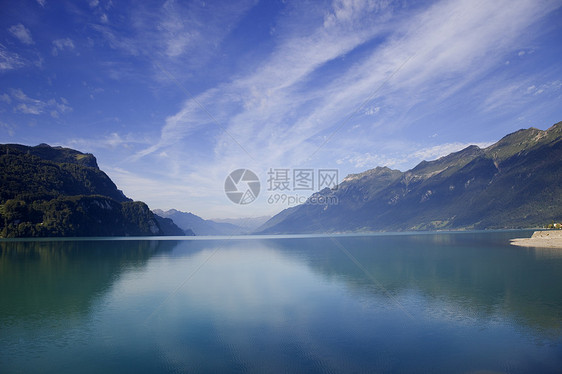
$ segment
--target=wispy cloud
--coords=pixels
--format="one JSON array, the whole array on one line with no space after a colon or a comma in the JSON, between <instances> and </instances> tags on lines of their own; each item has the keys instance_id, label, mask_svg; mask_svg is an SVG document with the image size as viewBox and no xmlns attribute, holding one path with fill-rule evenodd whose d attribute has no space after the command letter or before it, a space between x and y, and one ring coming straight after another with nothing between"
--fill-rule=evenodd
<instances>
[{"instance_id":1,"label":"wispy cloud","mask_svg":"<svg viewBox=\"0 0 562 374\"><path fill-rule=\"evenodd\" d=\"M189 123L196 123L200 126L215 126L211 117L194 107L194 101L199 102L218 118L240 142L252 148L250 144L270 146L276 143L276 148L286 148L287 152L293 152L295 146L302 142L302 132L311 130L310 124L295 124L287 134L290 138L280 135L288 130L288 116L300 111L307 112L306 106L322 96L320 92L302 91L301 84L316 70L333 60L349 52L366 41L383 28L377 25L365 28L358 22L354 23L353 16L358 20L363 19L365 10L370 7L369 2L346 3L338 1L332 12L326 14L319 27L313 33L302 35L296 30L288 31L292 36L280 40L278 47L257 71L208 91L195 98L187 100L182 110L167 119L159 142L141 154L146 155L180 140L182 133L186 133L190 127ZM218 139L217 147L230 146L231 139ZM262 149L254 149L256 156ZM224 138L230 137L223 134ZM218 153L224 152L218 149Z\"/></svg>"},{"instance_id":2,"label":"wispy cloud","mask_svg":"<svg viewBox=\"0 0 562 374\"><path fill-rule=\"evenodd\" d=\"M6 93L4 93L0 95L0 102L5 102L3 103L9 104L11 103L11 99L9 95Z\"/></svg>"},{"instance_id":3,"label":"wispy cloud","mask_svg":"<svg viewBox=\"0 0 562 374\"><path fill-rule=\"evenodd\" d=\"M128 133L124 135L117 132L112 132L108 134L93 138L75 138L68 140L66 146L73 147L93 152L119 148L126 149L132 149L139 145L145 145L150 143L149 139L132 133ZM107 121L114 121L115 119L108 118Z\"/></svg>"},{"instance_id":4,"label":"wispy cloud","mask_svg":"<svg viewBox=\"0 0 562 374\"><path fill-rule=\"evenodd\" d=\"M541 77L528 77L521 79L514 79L508 84L501 86L490 87L490 90L482 104L482 109L487 112L493 112L521 106L532 97L538 98L539 95L543 100L545 96L554 95L559 96L562 91L562 82L558 79L547 81L542 80Z\"/></svg>"},{"instance_id":5,"label":"wispy cloud","mask_svg":"<svg viewBox=\"0 0 562 374\"><path fill-rule=\"evenodd\" d=\"M13 102L13 111L25 114L39 115L46 112L53 118L57 118L62 114L72 111L72 107L70 107L69 103L66 99L61 97L57 99L52 98L45 101L29 97L20 89L11 90L11 98L8 102Z\"/></svg>"},{"instance_id":6,"label":"wispy cloud","mask_svg":"<svg viewBox=\"0 0 562 374\"><path fill-rule=\"evenodd\" d=\"M359 169L370 169L379 166L385 166L393 168L397 168L403 171L412 167L423 160L429 161L434 160L447 155L451 153L459 151L471 145L475 145L481 148L485 148L493 143L491 142L479 142L474 144L455 142L435 145L427 147L413 144L409 144L410 152L398 152L392 153L384 152L379 154L370 152L359 154L355 154L349 155L337 160L338 165L350 164Z\"/></svg>"},{"instance_id":7,"label":"wispy cloud","mask_svg":"<svg viewBox=\"0 0 562 374\"><path fill-rule=\"evenodd\" d=\"M32 114L37 115L43 112L46 106L46 103L40 100L34 99L29 97L20 89L16 89L11 92L15 102L14 110L21 112L25 114Z\"/></svg>"},{"instance_id":8,"label":"wispy cloud","mask_svg":"<svg viewBox=\"0 0 562 374\"><path fill-rule=\"evenodd\" d=\"M10 137L14 136L15 132L15 128L14 126L0 121L0 129L1 129L7 133Z\"/></svg>"},{"instance_id":9,"label":"wispy cloud","mask_svg":"<svg viewBox=\"0 0 562 374\"><path fill-rule=\"evenodd\" d=\"M492 142L481 142L473 144L454 142L456 143L451 143L441 144L433 146L420 149L415 151L410 155L408 157L415 160L434 160L447 155L451 153L459 151L471 145L475 145L481 148L485 148L492 144Z\"/></svg>"},{"instance_id":10,"label":"wispy cloud","mask_svg":"<svg viewBox=\"0 0 562 374\"><path fill-rule=\"evenodd\" d=\"M11 26L8 30L14 37L18 39L21 43L29 45L34 44L34 42L32 38L31 33L22 23L15 25Z\"/></svg>"},{"instance_id":11,"label":"wispy cloud","mask_svg":"<svg viewBox=\"0 0 562 374\"><path fill-rule=\"evenodd\" d=\"M162 67L174 71L174 75L181 76L185 75L186 68L201 67L218 53L220 44L248 10L257 2L253 0L246 0L234 2L191 2L187 3L169 0L160 5L156 6L146 4L133 8L128 16L128 32L123 32L122 28L110 24L106 13L100 15L100 23L89 25L92 29L100 33L107 41L111 47L133 56L141 56L154 64L154 72L158 79L168 81L169 77L161 71Z\"/></svg>"},{"instance_id":12,"label":"wispy cloud","mask_svg":"<svg viewBox=\"0 0 562 374\"><path fill-rule=\"evenodd\" d=\"M26 65L26 60L22 58L19 54L8 50L4 45L0 43L0 72L12 70L17 69Z\"/></svg>"},{"instance_id":13,"label":"wispy cloud","mask_svg":"<svg viewBox=\"0 0 562 374\"><path fill-rule=\"evenodd\" d=\"M65 50L73 50L75 47L73 40L67 37L62 39L57 39L52 42L53 47L51 51L52 55L56 56L61 52Z\"/></svg>"},{"instance_id":14,"label":"wispy cloud","mask_svg":"<svg viewBox=\"0 0 562 374\"><path fill-rule=\"evenodd\" d=\"M370 2L336 2L332 11L314 31L302 35L296 31L280 43L269 59L255 72L208 91L195 98L217 117L223 119L230 133L235 134L241 143L256 145L255 154L263 154L266 148L269 154L280 158L310 152L316 147L324 132L332 129L356 108L391 74L405 61L412 58L401 70L373 99L379 109L384 105L396 108L403 112L431 96L434 105L484 74L497 61L528 26L549 11L553 6L538 7L534 1L522 1L515 4L500 2L480 2L477 7L473 1L439 2L426 11L392 22L391 11L380 5L376 10L380 21L365 25L366 14L374 11ZM146 155L184 139L193 123L212 126L212 121L196 111L191 100L187 100L183 109L167 119L159 141L140 154ZM395 30L386 40L358 63L352 64L346 72L328 80L314 75L325 70L328 76L330 64L375 37L388 32L391 28ZM231 154L237 147L223 133L216 141L216 153ZM455 83L449 81L454 75Z\"/></svg>"},{"instance_id":15,"label":"wispy cloud","mask_svg":"<svg viewBox=\"0 0 562 374\"><path fill-rule=\"evenodd\" d=\"M333 83L325 96L325 100L311 116L323 123L333 122L332 118L341 118L342 113L348 113L365 98L390 74L404 61L411 58L394 78L387 83L373 101L392 108L398 108L403 114L422 101L427 111L464 87L480 78L494 66L503 54L510 50L528 26L546 14L552 7L537 7L534 1L519 2L515 4L500 2L483 2L477 5L473 1L439 2L428 10L408 19L407 24L397 25L397 31L381 47L374 50L369 57Z\"/></svg>"}]
</instances>

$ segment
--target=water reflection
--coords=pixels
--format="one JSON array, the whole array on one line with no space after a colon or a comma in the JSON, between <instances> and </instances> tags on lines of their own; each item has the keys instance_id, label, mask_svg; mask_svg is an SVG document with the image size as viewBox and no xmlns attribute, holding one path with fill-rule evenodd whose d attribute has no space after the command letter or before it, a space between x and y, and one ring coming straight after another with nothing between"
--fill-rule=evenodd
<instances>
[{"instance_id":1,"label":"water reflection","mask_svg":"<svg viewBox=\"0 0 562 374\"><path fill-rule=\"evenodd\" d=\"M87 314L94 298L98 297L108 291L113 283L118 280L121 273L144 267L149 258L155 254L170 251L178 242L167 241L49 241L0 241L0 293L4 300L11 301L0 304L0 313L4 318L9 317L40 319L52 314L69 317L75 314Z\"/></svg>"},{"instance_id":2,"label":"water reflection","mask_svg":"<svg viewBox=\"0 0 562 374\"><path fill-rule=\"evenodd\" d=\"M494 233L448 234L254 240L160 241L0 242L0 290L4 301L0 307L0 372L32 372L39 366L46 372L100 371L117 372L421 372L458 373L481 370L504 372L557 372L562 365L562 257L532 249L508 246L509 239L518 233Z\"/></svg>"},{"instance_id":3,"label":"water reflection","mask_svg":"<svg viewBox=\"0 0 562 374\"><path fill-rule=\"evenodd\" d=\"M562 326L562 258L558 252L522 249L508 245L509 238L519 235L509 232L502 234L465 234L341 237L334 239L326 238L322 239L282 240L271 243L276 249L305 261L312 270L329 279L336 279L347 284L350 288L383 296L386 290L395 295L416 291L431 299L447 301L466 314L483 318L491 318L500 313L542 333L560 335ZM362 268L358 267L348 255L339 246L346 248ZM379 284L375 284L370 276L374 277Z\"/></svg>"}]
</instances>

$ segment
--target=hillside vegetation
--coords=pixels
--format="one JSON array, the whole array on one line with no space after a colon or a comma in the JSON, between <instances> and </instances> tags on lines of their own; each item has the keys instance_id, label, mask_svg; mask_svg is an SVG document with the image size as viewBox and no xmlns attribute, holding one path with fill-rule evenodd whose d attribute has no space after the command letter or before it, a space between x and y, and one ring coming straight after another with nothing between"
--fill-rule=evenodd
<instances>
[{"instance_id":1,"label":"hillside vegetation","mask_svg":"<svg viewBox=\"0 0 562 374\"><path fill-rule=\"evenodd\" d=\"M66 148L53 147L43 144L33 147L14 144L0 145L0 237L94 236L153 235L165 235L146 203L132 201L124 195L104 172L99 169L94 156Z\"/></svg>"}]
</instances>

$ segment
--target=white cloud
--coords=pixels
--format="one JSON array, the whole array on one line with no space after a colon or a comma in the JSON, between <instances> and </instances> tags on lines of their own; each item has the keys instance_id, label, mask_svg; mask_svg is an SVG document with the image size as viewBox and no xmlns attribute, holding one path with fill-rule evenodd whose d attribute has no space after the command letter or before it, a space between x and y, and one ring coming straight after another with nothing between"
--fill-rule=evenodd
<instances>
[{"instance_id":1,"label":"white cloud","mask_svg":"<svg viewBox=\"0 0 562 374\"><path fill-rule=\"evenodd\" d=\"M441 101L484 74L488 69L496 64L503 54L508 53L512 44L516 42L528 25L534 22L550 10L552 6L536 7L535 1L524 1L513 4L500 1L490 2L460 1L456 2L441 2L416 17L409 18L407 25L398 28L396 32L397 37L392 39L381 48L374 51L367 60L337 82L330 91L336 93L328 98L328 108L339 108L351 102L357 105L384 82L382 91L374 97L390 97L394 106L400 106L404 111L430 96L433 102ZM331 118L334 114L326 109L326 105L321 105L321 111ZM400 68L400 70L386 83L386 79Z\"/></svg>"},{"instance_id":2,"label":"white cloud","mask_svg":"<svg viewBox=\"0 0 562 374\"><path fill-rule=\"evenodd\" d=\"M26 114L39 115L47 111L54 118L58 118L59 116L72 110L67 100L61 97L58 100L54 99L50 99L46 101L32 98L28 96L20 89L11 90L11 100L14 104L13 108L15 112L20 112Z\"/></svg>"},{"instance_id":3,"label":"white cloud","mask_svg":"<svg viewBox=\"0 0 562 374\"><path fill-rule=\"evenodd\" d=\"M65 146L72 147L92 153L100 153L105 152L109 149L116 150L120 149L125 151L125 154L129 154L136 146L140 145L144 146L150 143L147 138L134 133L120 134L117 132L112 132L108 134L95 137L85 138L74 138L67 141ZM96 126L103 122L118 122L117 118L106 118L96 122L87 124L87 126Z\"/></svg>"},{"instance_id":4,"label":"white cloud","mask_svg":"<svg viewBox=\"0 0 562 374\"><path fill-rule=\"evenodd\" d=\"M364 112L365 115L373 115L377 114L380 110L380 107L378 106L374 107L371 107L367 108Z\"/></svg>"},{"instance_id":5,"label":"white cloud","mask_svg":"<svg viewBox=\"0 0 562 374\"><path fill-rule=\"evenodd\" d=\"M560 80L556 80L552 81L541 84L537 87L533 85L529 87L528 86L527 93L531 94L535 96L545 93L555 93L561 90L562 88L562 81Z\"/></svg>"},{"instance_id":6,"label":"white cloud","mask_svg":"<svg viewBox=\"0 0 562 374\"><path fill-rule=\"evenodd\" d=\"M20 89L14 89L16 90L11 90L11 93L13 97L19 100L26 101L32 100Z\"/></svg>"},{"instance_id":7,"label":"white cloud","mask_svg":"<svg viewBox=\"0 0 562 374\"><path fill-rule=\"evenodd\" d=\"M459 151L471 145L475 145L481 148L485 148L492 144L492 142L481 142L473 144L465 143L456 142L452 143L447 143L419 149L407 156L414 160L425 160L427 161L434 160L447 155L451 153Z\"/></svg>"},{"instance_id":8,"label":"white cloud","mask_svg":"<svg viewBox=\"0 0 562 374\"><path fill-rule=\"evenodd\" d=\"M25 44L29 45L34 44L30 31L23 25L20 23L21 24L14 25L9 28L8 31L22 43Z\"/></svg>"},{"instance_id":9,"label":"white cloud","mask_svg":"<svg viewBox=\"0 0 562 374\"><path fill-rule=\"evenodd\" d=\"M231 138L230 134L244 144L265 144L268 148L275 143L276 150L283 148L290 152L303 141L302 136L280 135L279 126L285 119L288 111L299 110L301 106L319 94L307 92L295 96L292 92L306 77L325 64L350 51L373 36L381 28L375 25L366 30L358 23L354 26L348 11L339 7L328 26L323 25L315 32L309 35L298 35L282 40L281 44L268 60L254 73L199 95L196 99L216 117L225 120L229 132L221 138ZM197 113L198 108L194 108L193 100L187 100L183 109L175 115L167 119L159 142L146 150L140 155L146 155L181 139L181 133L187 134L189 127L185 121L179 121L187 115L199 117L192 122L202 125L217 126L206 113ZM313 134L310 124L293 125L293 131ZM355 16L360 18L364 17L364 7L359 6L354 8ZM226 142L218 141L218 147L226 143L228 148L232 143L232 138ZM256 149L254 157L264 150ZM335 22L339 19L343 19L344 25ZM351 28L342 34L342 28ZM240 151L239 145L235 144L235 148ZM229 152L219 150L218 153Z\"/></svg>"},{"instance_id":10,"label":"white cloud","mask_svg":"<svg viewBox=\"0 0 562 374\"><path fill-rule=\"evenodd\" d=\"M163 4L156 20L157 26L157 34L153 35L165 48L164 52L166 56L172 58L184 56L189 53L197 53L200 59L205 60L211 56L224 38L239 21L246 12L254 5L256 1L248 0L233 2L225 2L221 4L210 2L206 3L202 6L195 3L188 4L169 0ZM190 61L193 57L187 56Z\"/></svg>"},{"instance_id":11,"label":"white cloud","mask_svg":"<svg viewBox=\"0 0 562 374\"><path fill-rule=\"evenodd\" d=\"M126 35L113 27L106 25L107 21L102 15L101 21L103 25L89 25L95 30L101 33L109 43L111 47L135 56L141 55L152 59L157 67L156 72L161 79L168 80L168 75L159 70L163 67L174 70L177 74L181 74L185 71L186 67L203 65L218 51L217 47L250 8L256 3L252 0L246 0L234 2L208 2L204 3L192 2L187 3L169 0L160 5L140 5L131 10L131 17L130 32Z\"/></svg>"},{"instance_id":12,"label":"white cloud","mask_svg":"<svg viewBox=\"0 0 562 374\"><path fill-rule=\"evenodd\" d=\"M14 136L15 132L15 127L11 125L7 124L3 122L0 122L0 128L7 132L10 137Z\"/></svg>"},{"instance_id":13,"label":"white cloud","mask_svg":"<svg viewBox=\"0 0 562 374\"><path fill-rule=\"evenodd\" d=\"M374 11L379 11L387 9L390 6L388 1L353 0L336 0L332 2L331 8L327 13L324 18L323 26L326 28L334 27L338 27L345 23L349 24L357 22L358 15L371 13Z\"/></svg>"},{"instance_id":14,"label":"white cloud","mask_svg":"<svg viewBox=\"0 0 562 374\"><path fill-rule=\"evenodd\" d=\"M46 5L46 0L37 0L37 2L41 7L45 7Z\"/></svg>"},{"instance_id":15,"label":"white cloud","mask_svg":"<svg viewBox=\"0 0 562 374\"><path fill-rule=\"evenodd\" d=\"M122 35L118 35L113 31L109 25L90 25L90 27L101 34L109 44L111 48L118 49L130 55L136 56L140 54L142 45L133 39Z\"/></svg>"},{"instance_id":16,"label":"white cloud","mask_svg":"<svg viewBox=\"0 0 562 374\"><path fill-rule=\"evenodd\" d=\"M57 56L61 51L68 50L73 50L75 47L74 42L69 38L65 38L61 39L57 39L52 42L53 46L52 50L52 54L53 56Z\"/></svg>"},{"instance_id":17,"label":"white cloud","mask_svg":"<svg viewBox=\"0 0 562 374\"><path fill-rule=\"evenodd\" d=\"M42 102L35 104L26 103L22 103L18 104L15 108L15 110L25 114L30 114L37 115L42 113L43 112L43 108L44 106Z\"/></svg>"},{"instance_id":18,"label":"white cloud","mask_svg":"<svg viewBox=\"0 0 562 374\"><path fill-rule=\"evenodd\" d=\"M435 160L439 158L464 149L471 145L475 145L481 148L485 148L493 143L491 142L480 142L474 144L455 142L436 145L428 147L420 147L412 144L408 146L409 152L389 153L378 154L369 152L361 154L355 154L340 158L337 162L339 165L350 164L355 168L362 169L371 169L380 166L386 166L392 168L398 168L403 171L413 167L423 160L430 161Z\"/></svg>"},{"instance_id":19,"label":"white cloud","mask_svg":"<svg viewBox=\"0 0 562 374\"><path fill-rule=\"evenodd\" d=\"M402 159L398 160L392 157L386 155L378 154L373 154L368 152L366 153L353 155L349 155L339 159L335 162L339 165L350 164L355 168L364 169L369 169L373 168L377 166L385 166L393 168L404 161Z\"/></svg>"},{"instance_id":20,"label":"white cloud","mask_svg":"<svg viewBox=\"0 0 562 374\"><path fill-rule=\"evenodd\" d=\"M440 2L425 11L389 24L390 11L383 9L378 22L362 22L369 16L369 2L336 2L333 13L325 17L322 26L311 32L308 25L306 35L299 35L298 30L282 41L268 59L255 72L208 91L196 98L212 115L222 120L230 133L254 155L269 154L269 160L290 157L294 160L314 150L320 135L344 122L368 96L381 104L365 110L370 115L384 104L399 108L403 112L431 96L431 105L435 105L482 75L499 61L526 28L553 8L549 3L537 8L535 1L522 1L515 4L503 1L493 2L482 1L477 4L472 1ZM183 109L167 119L159 141L139 155L144 156L184 139L194 126L212 125L213 121L187 100ZM312 73L390 29L395 31L382 45L373 49L368 57L354 64L336 79L311 82ZM241 150L224 132L216 142L215 154L228 155ZM455 77L455 83L451 84L450 77Z\"/></svg>"},{"instance_id":21,"label":"white cloud","mask_svg":"<svg viewBox=\"0 0 562 374\"><path fill-rule=\"evenodd\" d=\"M181 55L189 49L190 44L193 45L201 36L197 29L189 29L178 6L175 2L167 1L163 7L163 12L166 14L160 22L158 26L159 31L163 38L166 48L165 52L168 57L176 57Z\"/></svg>"},{"instance_id":22,"label":"white cloud","mask_svg":"<svg viewBox=\"0 0 562 374\"><path fill-rule=\"evenodd\" d=\"M528 103L530 98L536 97L540 95L544 98L544 96L551 95L554 99L558 98L559 93L562 88L562 81L557 79L550 81L544 81L542 76L529 76L521 79L512 79L509 84L499 85L494 82L489 82L491 87L482 104L482 109L487 112L499 112L506 109L512 108L523 107L525 103Z\"/></svg>"},{"instance_id":23,"label":"white cloud","mask_svg":"<svg viewBox=\"0 0 562 374\"><path fill-rule=\"evenodd\" d=\"M72 111L72 108L68 105L68 101L62 97L58 99L61 101L57 103L57 100L53 99L48 100L46 104L50 108L54 108L51 112L51 116L55 118L57 118L62 114Z\"/></svg>"},{"instance_id":24,"label":"white cloud","mask_svg":"<svg viewBox=\"0 0 562 374\"><path fill-rule=\"evenodd\" d=\"M40 100L34 99L29 97L20 89L16 89L11 92L13 98L15 102L14 110L26 114L30 114L37 115L42 113L47 105L46 103Z\"/></svg>"},{"instance_id":25,"label":"white cloud","mask_svg":"<svg viewBox=\"0 0 562 374\"><path fill-rule=\"evenodd\" d=\"M26 65L26 61L20 56L16 53L9 51L4 45L0 43L0 71L13 70L22 67Z\"/></svg>"},{"instance_id":26,"label":"white cloud","mask_svg":"<svg viewBox=\"0 0 562 374\"><path fill-rule=\"evenodd\" d=\"M5 93L1 95L0 96L0 102L3 102L9 104L11 103L11 99L9 95Z\"/></svg>"}]
</instances>

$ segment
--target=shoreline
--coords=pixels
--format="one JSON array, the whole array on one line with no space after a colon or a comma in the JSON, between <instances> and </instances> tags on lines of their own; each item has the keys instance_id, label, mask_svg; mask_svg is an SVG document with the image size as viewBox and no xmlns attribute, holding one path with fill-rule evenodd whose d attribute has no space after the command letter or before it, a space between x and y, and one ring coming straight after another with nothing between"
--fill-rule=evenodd
<instances>
[{"instance_id":1,"label":"shoreline","mask_svg":"<svg viewBox=\"0 0 562 374\"><path fill-rule=\"evenodd\" d=\"M528 247L554 248L558 248L562 249L562 230L548 230L544 231L535 231L530 238L518 238L510 240L510 244L515 246Z\"/></svg>"}]
</instances>

